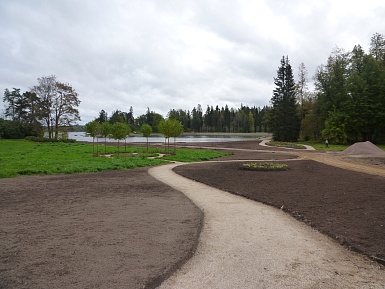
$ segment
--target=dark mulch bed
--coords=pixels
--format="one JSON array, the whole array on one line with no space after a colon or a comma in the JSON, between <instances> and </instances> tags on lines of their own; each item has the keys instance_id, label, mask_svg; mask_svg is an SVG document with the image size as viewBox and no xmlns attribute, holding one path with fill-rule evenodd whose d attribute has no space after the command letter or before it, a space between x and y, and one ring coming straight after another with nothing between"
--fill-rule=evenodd
<instances>
[{"instance_id":1,"label":"dark mulch bed","mask_svg":"<svg viewBox=\"0 0 385 289\"><path fill-rule=\"evenodd\" d=\"M235 149L256 150L273 150L287 151L289 150L283 148L275 147L260 146L259 143L262 141L258 140L248 140L246 141L240 141L218 142L210 142L190 143L186 143L180 144L187 146L192 145L200 147L221 148L231 148Z\"/></svg>"},{"instance_id":2,"label":"dark mulch bed","mask_svg":"<svg viewBox=\"0 0 385 289\"><path fill-rule=\"evenodd\" d=\"M203 214L187 197L149 176L146 169L125 170L89 174L21 177L10 179L0 179L0 288L154 288L194 253L203 220Z\"/></svg>"},{"instance_id":3,"label":"dark mulch bed","mask_svg":"<svg viewBox=\"0 0 385 289\"><path fill-rule=\"evenodd\" d=\"M215 162L182 166L175 168L176 172L182 175L217 188L237 194L284 210L296 218L305 222L320 231L332 237L345 246L368 256L376 256L385 259L385 178L345 170L329 166L312 161L295 161L281 161L288 165L290 169L286 171L254 171L240 170L240 162Z\"/></svg>"},{"instance_id":4,"label":"dark mulch bed","mask_svg":"<svg viewBox=\"0 0 385 289\"><path fill-rule=\"evenodd\" d=\"M258 145L262 141L256 140L252 141L245 141L223 142L214 142L206 143L208 142L194 143L187 143L180 145L181 147L192 148L204 148L214 150L222 150L220 151L231 153L231 155L223 157L216 159L220 161L237 160L271 160L294 159L299 157L294 154L292 150L274 147L268 147Z\"/></svg>"}]
</instances>

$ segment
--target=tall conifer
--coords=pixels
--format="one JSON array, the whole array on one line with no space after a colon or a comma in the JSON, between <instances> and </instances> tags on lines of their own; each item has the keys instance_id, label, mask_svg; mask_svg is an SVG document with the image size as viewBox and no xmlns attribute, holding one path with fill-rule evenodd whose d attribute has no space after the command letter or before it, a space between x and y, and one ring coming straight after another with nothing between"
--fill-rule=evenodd
<instances>
[{"instance_id":1,"label":"tall conifer","mask_svg":"<svg viewBox=\"0 0 385 289\"><path fill-rule=\"evenodd\" d=\"M298 114L295 93L295 83L291 66L288 58L283 56L281 60L281 65L277 71L277 77L273 79L276 87L273 91L273 95L271 99L272 108L270 118L270 128L273 134L273 139L277 141L297 141L299 136L300 128L300 119Z\"/></svg>"}]
</instances>

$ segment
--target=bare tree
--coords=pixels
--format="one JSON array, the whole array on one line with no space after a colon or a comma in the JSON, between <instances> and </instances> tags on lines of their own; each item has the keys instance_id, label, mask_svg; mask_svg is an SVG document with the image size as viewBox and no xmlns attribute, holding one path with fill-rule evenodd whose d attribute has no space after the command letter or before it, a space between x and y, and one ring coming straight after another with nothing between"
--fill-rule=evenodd
<instances>
[{"instance_id":1,"label":"bare tree","mask_svg":"<svg viewBox=\"0 0 385 289\"><path fill-rule=\"evenodd\" d=\"M52 76L38 78L38 85L33 87L32 90L36 95L39 99L39 119L46 125L48 132L48 137L51 138L53 137L53 120L51 110L53 100L56 95L56 76L52 75Z\"/></svg>"},{"instance_id":2,"label":"bare tree","mask_svg":"<svg viewBox=\"0 0 385 289\"><path fill-rule=\"evenodd\" d=\"M301 108L301 121L303 120L304 116L304 97L307 91L307 81L308 83L307 77L308 73L304 63L302 62L299 67L297 87L297 96L298 96Z\"/></svg>"},{"instance_id":3,"label":"bare tree","mask_svg":"<svg viewBox=\"0 0 385 289\"><path fill-rule=\"evenodd\" d=\"M78 95L72 87L71 85L58 82L56 76L52 75L50 76L38 78L38 85L33 87L31 91L35 93L39 100L39 118L47 128L49 138L58 138L59 131L61 127L70 125L75 121L80 120L79 112L77 108L79 106L80 102Z\"/></svg>"},{"instance_id":4,"label":"bare tree","mask_svg":"<svg viewBox=\"0 0 385 289\"><path fill-rule=\"evenodd\" d=\"M78 99L78 95L72 87L71 85L58 82L56 82L57 93L53 101L52 110L51 110L54 117L54 129L55 137L57 140L59 130L62 126L66 127L70 126L74 122L80 120L79 112L77 108L80 104L80 100Z\"/></svg>"}]
</instances>

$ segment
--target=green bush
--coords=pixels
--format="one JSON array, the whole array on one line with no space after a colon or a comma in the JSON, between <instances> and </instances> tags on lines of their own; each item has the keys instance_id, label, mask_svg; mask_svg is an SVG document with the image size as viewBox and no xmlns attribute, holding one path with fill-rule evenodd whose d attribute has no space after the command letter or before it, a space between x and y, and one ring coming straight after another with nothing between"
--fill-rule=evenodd
<instances>
[{"instance_id":1,"label":"green bush","mask_svg":"<svg viewBox=\"0 0 385 289\"><path fill-rule=\"evenodd\" d=\"M9 139L21 139L27 136L37 136L42 134L42 128L41 124L37 123L33 123L29 124L14 120L13 121L9 120L5 120L0 118L0 138Z\"/></svg>"},{"instance_id":2,"label":"green bush","mask_svg":"<svg viewBox=\"0 0 385 289\"><path fill-rule=\"evenodd\" d=\"M74 139L50 139L45 137L35 136L28 136L24 138L29 141L38 142L47 142L54 143L58 142L67 143L74 143L77 141Z\"/></svg>"}]
</instances>

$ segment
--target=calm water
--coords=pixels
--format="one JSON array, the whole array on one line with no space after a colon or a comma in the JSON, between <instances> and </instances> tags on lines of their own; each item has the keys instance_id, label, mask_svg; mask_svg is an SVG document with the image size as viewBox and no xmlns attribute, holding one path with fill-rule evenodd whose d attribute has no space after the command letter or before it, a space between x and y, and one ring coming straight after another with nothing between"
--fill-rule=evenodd
<instances>
[{"instance_id":1,"label":"calm water","mask_svg":"<svg viewBox=\"0 0 385 289\"><path fill-rule=\"evenodd\" d=\"M177 143L192 142L219 142L240 141L253 140L260 136L266 136L269 134L258 134L260 135L252 134L244 134L243 136L230 134L227 136L222 135L218 136L211 135L191 136L181 136L175 139ZM74 139L78 141L90 142L94 141L92 137L88 136L83 132L69 132L69 138ZM129 142L145 142L148 140L144 137L140 136L131 136L126 139L128 143ZM164 137L156 136L149 136L149 142L156 143L161 143L165 141ZM107 138L107 142L116 142L116 140ZM99 138L99 140L104 142L104 138ZM170 142L172 142L175 140L171 137Z\"/></svg>"}]
</instances>

